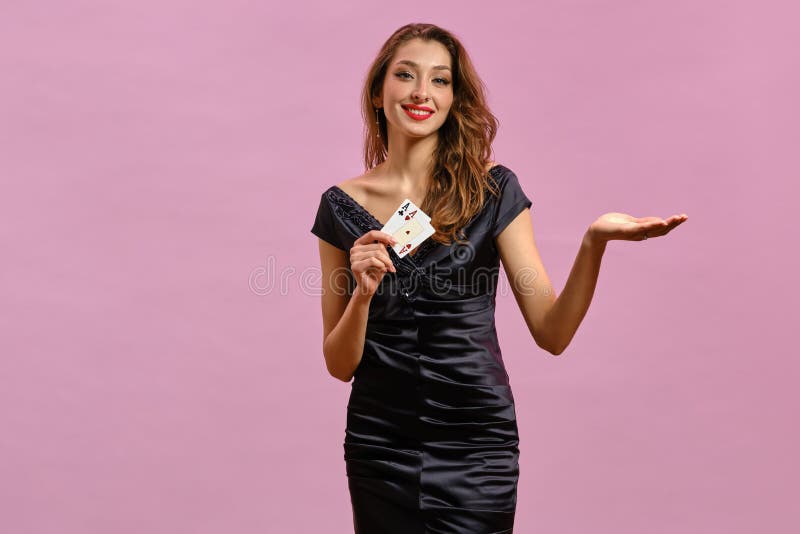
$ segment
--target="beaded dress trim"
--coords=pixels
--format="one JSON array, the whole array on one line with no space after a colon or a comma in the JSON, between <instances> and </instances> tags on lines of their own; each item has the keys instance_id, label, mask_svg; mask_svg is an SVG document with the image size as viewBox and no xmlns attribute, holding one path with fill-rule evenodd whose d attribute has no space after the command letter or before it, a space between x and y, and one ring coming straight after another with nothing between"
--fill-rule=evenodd
<instances>
[{"instance_id":1,"label":"beaded dress trim","mask_svg":"<svg viewBox=\"0 0 800 534\"><path fill-rule=\"evenodd\" d=\"M380 221L347 193L335 184L327 192L327 196L337 216L342 219L350 220L356 224L361 231L365 233L374 229L380 230L383 226ZM429 238L423 242L413 254L408 254L402 258L398 257L394 250L390 248L390 253L399 270L404 273L411 271L421 273L425 270L421 267L425 258L430 252L441 244ZM488 172L496 180L495 171L499 172L500 166L495 164Z\"/></svg>"},{"instance_id":2,"label":"beaded dress trim","mask_svg":"<svg viewBox=\"0 0 800 534\"><path fill-rule=\"evenodd\" d=\"M380 230L383 226L380 221L338 186L332 186L326 194L331 203L338 218L354 221L359 228L364 233L374 229ZM393 249L389 249L397 262L402 262L406 260L410 263L412 268L419 268L422 261L439 243L431 239L426 239L413 254L408 254L401 258L397 256Z\"/></svg>"}]
</instances>

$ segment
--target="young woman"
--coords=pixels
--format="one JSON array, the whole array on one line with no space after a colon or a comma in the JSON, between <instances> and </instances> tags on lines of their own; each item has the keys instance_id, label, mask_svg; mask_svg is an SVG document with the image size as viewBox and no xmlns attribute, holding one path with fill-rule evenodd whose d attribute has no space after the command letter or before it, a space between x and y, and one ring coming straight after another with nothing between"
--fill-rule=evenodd
<instances>
[{"instance_id":1,"label":"young woman","mask_svg":"<svg viewBox=\"0 0 800 534\"><path fill-rule=\"evenodd\" d=\"M529 210L532 204L511 169L489 160L498 122L487 107L483 85L462 45L450 32L431 24L409 24L398 29L386 42L370 68L363 91L363 113L366 120L365 174L330 187L323 193L312 232L318 236L322 276L323 352L329 374L346 382L353 380L347 411L344 454L356 533L511 533L513 528L519 471L518 436L514 400L496 335L494 313L500 259L535 344L554 355L564 352L590 305L606 243L611 240L641 240L664 235L688 218L683 214L664 219L608 212L589 225L562 295L556 296L537 251ZM435 233L403 258L394 252L392 235L380 231L406 197L430 217Z\"/></svg>"}]
</instances>

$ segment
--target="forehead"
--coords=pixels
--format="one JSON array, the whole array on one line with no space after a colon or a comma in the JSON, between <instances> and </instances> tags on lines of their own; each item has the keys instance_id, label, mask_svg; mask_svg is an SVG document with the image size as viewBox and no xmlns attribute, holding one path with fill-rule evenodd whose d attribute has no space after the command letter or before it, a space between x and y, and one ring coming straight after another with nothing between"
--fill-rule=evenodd
<instances>
[{"instance_id":1,"label":"forehead","mask_svg":"<svg viewBox=\"0 0 800 534\"><path fill-rule=\"evenodd\" d=\"M399 47L392 58L391 66L395 65L399 61L410 61L415 63L423 69L432 68L436 66L443 65L452 68L451 59L450 55L446 47L438 41L425 41L415 38Z\"/></svg>"}]
</instances>

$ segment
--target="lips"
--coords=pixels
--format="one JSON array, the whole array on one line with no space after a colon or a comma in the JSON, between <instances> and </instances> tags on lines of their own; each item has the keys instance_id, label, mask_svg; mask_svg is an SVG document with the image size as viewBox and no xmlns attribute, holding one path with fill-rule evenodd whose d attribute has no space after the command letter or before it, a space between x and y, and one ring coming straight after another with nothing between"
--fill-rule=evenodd
<instances>
[{"instance_id":1,"label":"lips","mask_svg":"<svg viewBox=\"0 0 800 534\"><path fill-rule=\"evenodd\" d=\"M428 118L433 115L433 109L421 106L409 105L402 106L402 107L407 115L411 118L418 121L426 120Z\"/></svg>"}]
</instances>

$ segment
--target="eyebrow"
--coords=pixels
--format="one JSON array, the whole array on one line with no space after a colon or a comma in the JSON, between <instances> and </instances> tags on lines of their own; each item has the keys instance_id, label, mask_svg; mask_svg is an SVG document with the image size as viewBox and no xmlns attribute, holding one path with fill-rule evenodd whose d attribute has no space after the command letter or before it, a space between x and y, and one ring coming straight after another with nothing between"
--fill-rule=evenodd
<instances>
[{"instance_id":1,"label":"eyebrow","mask_svg":"<svg viewBox=\"0 0 800 534\"><path fill-rule=\"evenodd\" d=\"M395 65L404 64L406 64L413 67L418 68L419 66L418 64L410 60L398 60ZM434 71L435 70L451 70L449 66L443 65L437 65L432 67Z\"/></svg>"}]
</instances>

